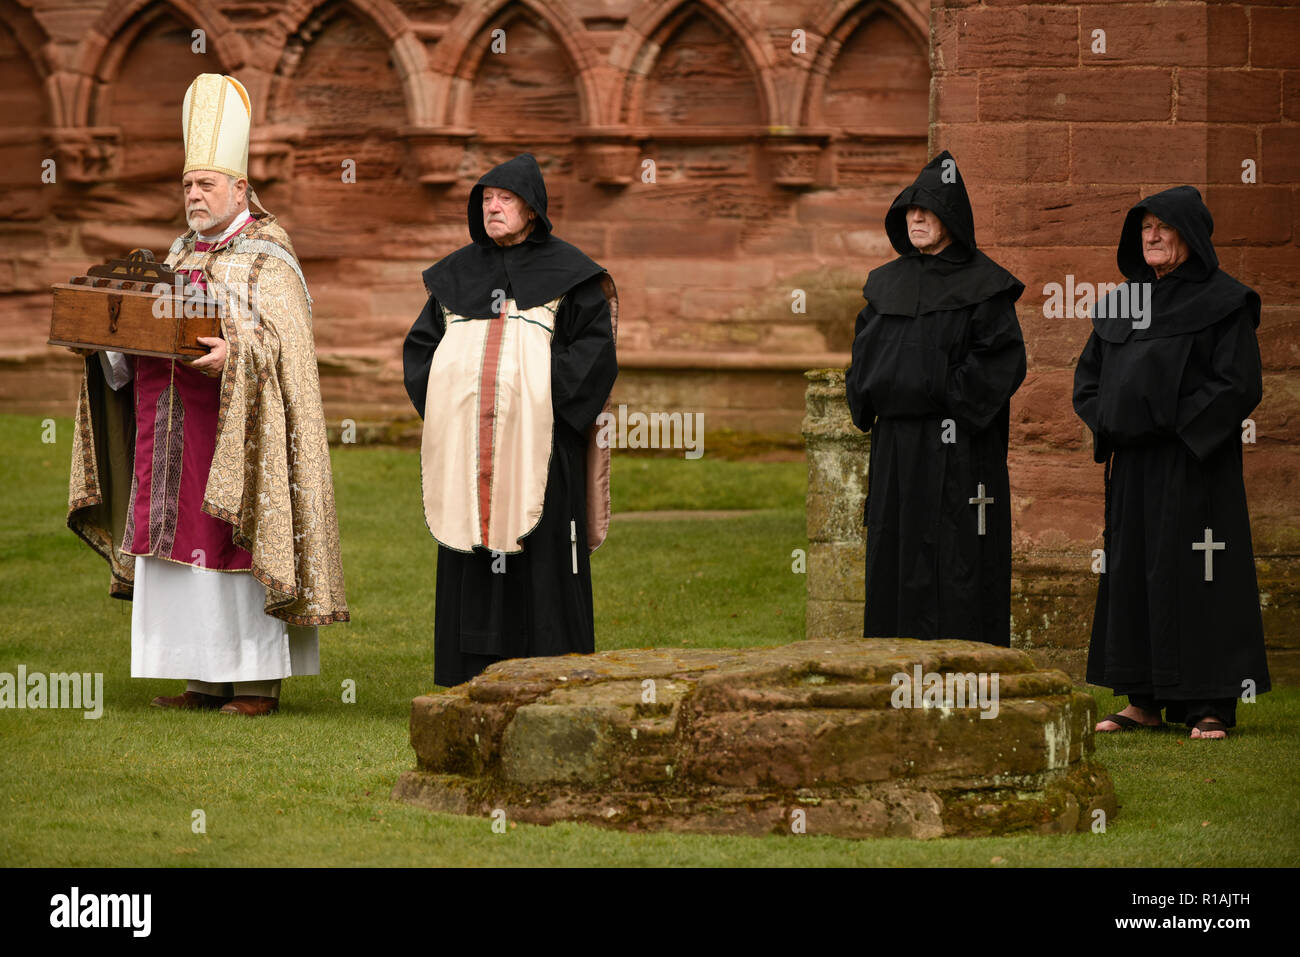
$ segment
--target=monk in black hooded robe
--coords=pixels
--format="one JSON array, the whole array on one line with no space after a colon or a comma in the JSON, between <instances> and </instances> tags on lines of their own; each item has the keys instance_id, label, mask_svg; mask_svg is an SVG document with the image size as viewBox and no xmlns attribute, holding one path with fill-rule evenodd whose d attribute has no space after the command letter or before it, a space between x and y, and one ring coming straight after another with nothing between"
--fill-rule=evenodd
<instances>
[{"instance_id":1,"label":"monk in black hooded robe","mask_svg":"<svg viewBox=\"0 0 1300 957\"><path fill-rule=\"evenodd\" d=\"M863 293L867 303L858 316L846 392L855 425L872 433L865 518L867 530L865 637L963 638L1010 646L1010 509L1007 458L1010 398L1026 374L1025 348L1014 305L1025 287L1013 276L977 249L970 201L953 157L946 151L935 157L894 201L885 219L886 232L900 257L870 272ZM939 228L939 242L928 242L926 225Z\"/></svg>"},{"instance_id":2,"label":"monk in black hooded robe","mask_svg":"<svg viewBox=\"0 0 1300 957\"><path fill-rule=\"evenodd\" d=\"M1196 189L1184 185L1147 197L1126 216L1117 253L1118 266L1128 281L1094 308L1093 330L1075 369L1074 408L1094 434L1094 460L1106 463L1105 566L1100 578L1086 679L1129 698L1129 707L1098 722L1098 732L1160 725L1162 707L1169 719L1193 727L1192 737L1223 737L1235 723L1236 699L1247 689L1261 694L1270 688L1242 466L1242 422L1262 398L1262 371L1256 333L1261 303L1257 293L1220 270L1212 242L1213 220Z\"/></svg>"},{"instance_id":3,"label":"monk in black hooded robe","mask_svg":"<svg viewBox=\"0 0 1300 957\"><path fill-rule=\"evenodd\" d=\"M608 523L608 449L595 446L593 424L606 402L618 372L614 341L618 297L606 271L573 246L552 235L544 180L535 158L527 152L487 172L472 189L467 207L471 242L422 273L429 299L404 342L405 389L425 422L422 464L426 520L438 543L435 606L435 682L446 687L466 682L498 659L595 651L589 552L602 540ZM498 242L503 214L523 223L520 231ZM504 537L495 525L514 508L514 525Z\"/></svg>"}]
</instances>

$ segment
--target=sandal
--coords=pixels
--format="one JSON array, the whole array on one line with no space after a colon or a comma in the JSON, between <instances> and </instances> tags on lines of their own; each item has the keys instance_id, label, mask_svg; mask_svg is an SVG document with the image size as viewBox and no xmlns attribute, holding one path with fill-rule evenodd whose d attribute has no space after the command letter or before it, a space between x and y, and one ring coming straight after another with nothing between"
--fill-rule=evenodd
<instances>
[{"instance_id":1,"label":"sandal","mask_svg":"<svg viewBox=\"0 0 1300 957\"><path fill-rule=\"evenodd\" d=\"M1201 719L1194 724L1193 731L1201 733L1189 735L1194 739L1199 740L1226 740L1228 727L1221 720L1211 717ZM1222 737L1215 737L1205 733L1219 731L1223 732Z\"/></svg>"},{"instance_id":2,"label":"sandal","mask_svg":"<svg viewBox=\"0 0 1300 957\"><path fill-rule=\"evenodd\" d=\"M1098 724L1108 721L1120 725L1117 730L1098 729L1094 733L1119 733L1139 729L1156 730L1163 724L1149 725L1143 724L1131 718L1118 713L1112 713L1099 720Z\"/></svg>"}]
</instances>

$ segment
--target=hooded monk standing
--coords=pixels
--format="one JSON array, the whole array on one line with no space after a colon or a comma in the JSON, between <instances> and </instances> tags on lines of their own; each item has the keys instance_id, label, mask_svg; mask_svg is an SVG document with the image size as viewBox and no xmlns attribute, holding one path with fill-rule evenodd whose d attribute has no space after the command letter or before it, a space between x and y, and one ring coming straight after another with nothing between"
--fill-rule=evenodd
<instances>
[{"instance_id":1,"label":"hooded monk standing","mask_svg":"<svg viewBox=\"0 0 1300 957\"><path fill-rule=\"evenodd\" d=\"M421 457L424 509L428 528L439 544L436 583L434 680L445 687L466 682L498 659L595 651L589 553L604 540L609 518L609 449L596 441L595 421L606 403L617 374L615 339L618 299L609 274L575 247L553 236L543 178L534 156L524 153L484 174L469 194L468 227L473 241L436 263L422 274L429 298L404 344L405 386L415 408L424 420Z\"/></svg>"},{"instance_id":2,"label":"hooded monk standing","mask_svg":"<svg viewBox=\"0 0 1300 957\"><path fill-rule=\"evenodd\" d=\"M1262 307L1258 294L1221 270L1211 239L1214 222L1197 189L1182 185L1145 198L1126 216L1116 256L1127 281L1094 309L1093 330L1076 367L1073 407L1094 434L1094 460L1106 463L1105 566L1100 577L1086 679L1129 697L1128 707L1099 721L1097 731L1114 732L1161 725L1161 713L1192 728L1192 738L1222 738L1235 723L1236 701L1244 692L1263 693L1270 688L1243 472L1242 428L1262 396L1261 358L1256 333Z\"/></svg>"},{"instance_id":3,"label":"hooded monk standing","mask_svg":"<svg viewBox=\"0 0 1300 957\"><path fill-rule=\"evenodd\" d=\"M854 423L872 434L865 520L867 529L865 635L976 640L1007 647L1010 642L1010 510L1007 459L1010 399L1026 374L1025 348L1014 307L1024 285L976 248L971 204L955 161L946 150L933 159L891 205L884 227L900 257L870 272L863 293L867 303L858 316L846 391Z\"/></svg>"}]
</instances>

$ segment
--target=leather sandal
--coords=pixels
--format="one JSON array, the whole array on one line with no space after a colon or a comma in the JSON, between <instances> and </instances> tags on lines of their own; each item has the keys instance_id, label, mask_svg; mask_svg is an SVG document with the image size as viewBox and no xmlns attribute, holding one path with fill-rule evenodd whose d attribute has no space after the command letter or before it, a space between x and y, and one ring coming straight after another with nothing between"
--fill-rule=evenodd
<instances>
[{"instance_id":1,"label":"leather sandal","mask_svg":"<svg viewBox=\"0 0 1300 957\"><path fill-rule=\"evenodd\" d=\"M1118 730L1098 729L1094 733L1118 733L1141 729L1150 730L1155 730L1162 727L1162 723L1154 725L1146 725L1120 713L1112 713L1099 720L1098 724L1108 721L1119 725Z\"/></svg>"},{"instance_id":2,"label":"leather sandal","mask_svg":"<svg viewBox=\"0 0 1300 957\"><path fill-rule=\"evenodd\" d=\"M1197 721L1194 726L1194 730L1202 733L1193 737L1197 740L1226 740L1228 728L1221 720L1213 717L1206 717ZM1223 738L1211 737L1206 732L1223 731Z\"/></svg>"}]
</instances>

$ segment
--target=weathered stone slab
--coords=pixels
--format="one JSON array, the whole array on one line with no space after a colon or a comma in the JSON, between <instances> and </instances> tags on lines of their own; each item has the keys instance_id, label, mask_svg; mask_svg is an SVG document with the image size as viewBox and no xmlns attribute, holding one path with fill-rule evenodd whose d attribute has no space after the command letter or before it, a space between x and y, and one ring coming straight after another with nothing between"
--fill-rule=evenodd
<instances>
[{"instance_id":1,"label":"weathered stone slab","mask_svg":"<svg viewBox=\"0 0 1300 957\"><path fill-rule=\"evenodd\" d=\"M500 662L466 685L413 699L410 729L419 768L401 775L392 796L438 811L538 823L574 820L622 829L750 834L807 833L859 838L883 836L972 836L1022 831L1058 833L1087 829L1097 808L1113 816L1117 808L1109 775L1091 760L1096 704L1059 670L1040 671L1025 652L970 642L840 638L753 649L648 649Z\"/></svg>"}]
</instances>

